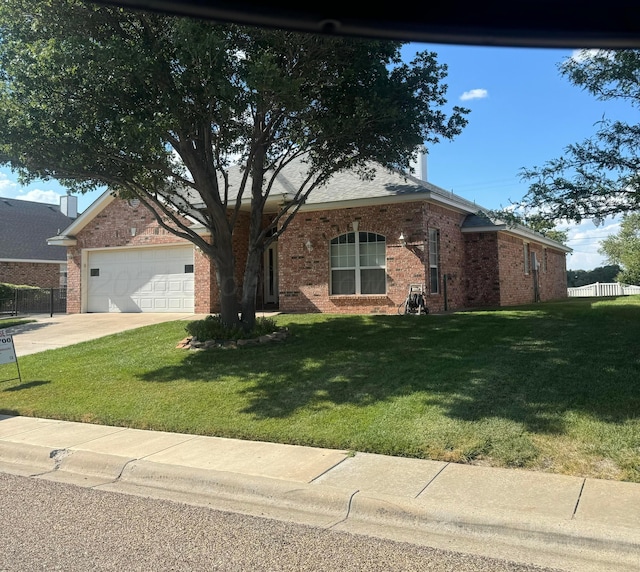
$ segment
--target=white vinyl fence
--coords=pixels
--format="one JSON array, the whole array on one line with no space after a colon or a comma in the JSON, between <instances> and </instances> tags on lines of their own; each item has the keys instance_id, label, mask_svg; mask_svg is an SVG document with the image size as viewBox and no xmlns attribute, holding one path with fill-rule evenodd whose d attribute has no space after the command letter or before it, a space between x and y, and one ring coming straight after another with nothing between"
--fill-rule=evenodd
<instances>
[{"instance_id":1,"label":"white vinyl fence","mask_svg":"<svg viewBox=\"0 0 640 572\"><path fill-rule=\"evenodd\" d=\"M568 288L568 297L597 297L618 296L640 294L640 286L630 286L619 283L596 283L579 287Z\"/></svg>"}]
</instances>

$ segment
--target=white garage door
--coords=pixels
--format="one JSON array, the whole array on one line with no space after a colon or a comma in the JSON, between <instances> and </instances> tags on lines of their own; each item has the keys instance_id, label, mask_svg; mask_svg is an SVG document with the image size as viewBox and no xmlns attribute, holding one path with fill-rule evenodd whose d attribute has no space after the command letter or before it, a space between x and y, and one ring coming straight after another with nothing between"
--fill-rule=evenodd
<instances>
[{"instance_id":1,"label":"white garage door","mask_svg":"<svg viewBox=\"0 0 640 572\"><path fill-rule=\"evenodd\" d=\"M87 278L87 312L181 312L190 313L194 312L194 266L193 247L189 246L179 247L145 248L89 252Z\"/></svg>"}]
</instances>

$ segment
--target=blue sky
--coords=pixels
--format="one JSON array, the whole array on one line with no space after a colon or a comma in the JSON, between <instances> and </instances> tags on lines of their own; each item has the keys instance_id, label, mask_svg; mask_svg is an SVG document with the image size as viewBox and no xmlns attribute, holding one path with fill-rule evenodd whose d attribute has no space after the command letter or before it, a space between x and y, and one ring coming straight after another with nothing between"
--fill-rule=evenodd
<instances>
[{"instance_id":1,"label":"blue sky","mask_svg":"<svg viewBox=\"0 0 640 572\"><path fill-rule=\"evenodd\" d=\"M637 112L624 102L598 102L595 98L569 83L558 71L558 64L573 54L572 50L410 44L404 47L403 57L408 60L419 50L427 49L438 53L438 62L448 64L448 102L471 108L468 127L452 142L442 142L430 148L428 158L428 180L433 183L488 208L505 207L524 196L528 187L519 177L520 168L539 165L562 154L565 146L594 134L594 124L604 116L637 122ZM597 252L600 240L619 229L619 220L608 219L598 228L588 221L579 226L558 225L571 231L569 245L575 252L567 258L567 268L588 270L606 263ZM38 181L22 189L9 169L3 167L0 171L0 196L56 203L65 191L57 183ZM92 193L79 197L79 210L85 210L100 193Z\"/></svg>"}]
</instances>

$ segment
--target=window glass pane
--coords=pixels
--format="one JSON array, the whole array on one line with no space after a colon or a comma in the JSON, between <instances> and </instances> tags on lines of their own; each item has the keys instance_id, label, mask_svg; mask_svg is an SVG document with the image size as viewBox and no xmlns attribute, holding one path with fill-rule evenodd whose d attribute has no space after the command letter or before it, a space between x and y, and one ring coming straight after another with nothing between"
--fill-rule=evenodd
<instances>
[{"instance_id":1,"label":"window glass pane","mask_svg":"<svg viewBox=\"0 0 640 572\"><path fill-rule=\"evenodd\" d=\"M332 273L332 295L350 295L355 294L355 270L334 270Z\"/></svg>"},{"instance_id":2,"label":"window glass pane","mask_svg":"<svg viewBox=\"0 0 640 572\"><path fill-rule=\"evenodd\" d=\"M331 244L331 264L332 268L341 267L339 268L350 267L355 267L355 244L348 244Z\"/></svg>"},{"instance_id":3,"label":"window glass pane","mask_svg":"<svg viewBox=\"0 0 640 572\"><path fill-rule=\"evenodd\" d=\"M429 290L431 294L439 294L439 233L438 229L429 229Z\"/></svg>"},{"instance_id":4,"label":"window glass pane","mask_svg":"<svg viewBox=\"0 0 640 572\"><path fill-rule=\"evenodd\" d=\"M382 267L386 265L386 248L384 242L379 242L374 245L375 259L375 265Z\"/></svg>"},{"instance_id":5,"label":"window glass pane","mask_svg":"<svg viewBox=\"0 0 640 572\"><path fill-rule=\"evenodd\" d=\"M429 235L429 263L433 266L437 265L438 259L438 240L437 231L430 230Z\"/></svg>"},{"instance_id":6,"label":"window glass pane","mask_svg":"<svg viewBox=\"0 0 640 572\"><path fill-rule=\"evenodd\" d=\"M371 261L371 255L373 254L373 258L375 258L375 253L373 253L371 249L372 245L365 243L360 244L360 266L370 266L371 264L370 259Z\"/></svg>"},{"instance_id":7,"label":"window glass pane","mask_svg":"<svg viewBox=\"0 0 640 572\"><path fill-rule=\"evenodd\" d=\"M374 242L373 243L361 244L360 247L360 265L366 267L377 266L382 268L385 264L385 243Z\"/></svg>"},{"instance_id":8,"label":"window glass pane","mask_svg":"<svg viewBox=\"0 0 640 572\"><path fill-rule=\"evenodd\" d=\"M345 242L351 243L355 243L355 233L351 232L346 235L347 239L347 241Z\"/></svg>"},{"instance_id":9,"label":"window glass pane","mask_svg":"<svg viewBox=\"0 0 640 572\"><path fill-rule=\"evenodd\" d=\"M360 243L367 242L367 233L365 232L359 232L359 241Z\"/></svg>"},{"instance_id":10,"label":"window glass pane","mask_svg":"<svg viewBox=\"0 0 640 572\"><path fill-rule=\"evenodd\" d=\"M438 271L437 267L431 267L430 270L430 292L433 294L437 294L439 291L439 280Z\"/></svg>"},{"instance_id":11,"label":"window glass pane","mask_svg":"<svg viewBox=\"0 0 640 572\"><path fill-rule=\"evenodd\" d=\"M368 269L361 271L361 294L385 294L385 269Z\"/></svg>"}]
</instances>

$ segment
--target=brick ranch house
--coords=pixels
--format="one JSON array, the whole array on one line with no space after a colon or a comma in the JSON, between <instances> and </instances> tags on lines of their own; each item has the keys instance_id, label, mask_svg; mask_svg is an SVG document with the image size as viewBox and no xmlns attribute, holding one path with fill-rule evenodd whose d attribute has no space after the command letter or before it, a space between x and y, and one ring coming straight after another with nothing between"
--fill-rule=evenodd
<instances>
[{"instance_id":1,"label":"brick ranch house","mask_svg":"<svg viewBox=\"0 0 640 572\"><path fill-rule=\"evenodd\" d=\"M77 215L77 197L67 196L61 198L60 206L0 197L0 283L31 286L43 288L58 288L66 284L67 253L63 246L48 246L47 239L70 225Z\"/></svg>"},{"instance_id":2,"label":"brick ranch house","mask_svg":"<svg viewBox=\"0 0 640 572\"><path fill-rule=\"evenodd\" d=\"M281 237L264 252L262 279L258 294L258 309L272 308L287 312L366 313L394 314L407 296L411 284L422 284L425 290L427 306L431 312L456 309L515 305L567 297L566 256L570 249L523 226L512 227L490 221L476 204L417 178L379 168L374 180L362 180L350 172L337 175L324 187L315 189ZM190 243L162 229L142 204L115 198L107 191L64 231L48 243L68 247L68 312L161 312L210 313L219 310L215 272L209 260ZM280 175L265 207L265 219L275 214L284 199L292 195L304 173L297 166ZM239 280L245 264L249 217L239 218L234 237Z\"/></svg>"}]
</instances>

